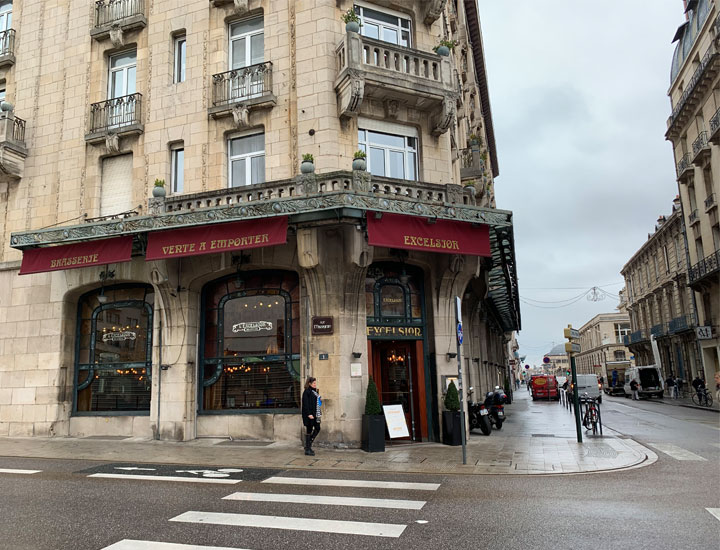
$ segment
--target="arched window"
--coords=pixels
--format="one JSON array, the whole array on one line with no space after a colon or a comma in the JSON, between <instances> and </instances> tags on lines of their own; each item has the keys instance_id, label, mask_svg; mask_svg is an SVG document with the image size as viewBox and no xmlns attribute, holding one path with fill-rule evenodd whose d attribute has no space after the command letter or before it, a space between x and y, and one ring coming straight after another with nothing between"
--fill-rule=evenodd
<instances>
[{"instance_id":1,"label":"arched window","mask_svg":"<svg viewBox=\"0 0 720 550\"><path fill-rule=\"evenodd\" d=\"M80 414L124 413L129 414L149 414L151 393L153 290L150 285L125 285L98 289L82 296L79 302L76 355L74 412Z\"/></svg>"},{"instance_id":2,"label":"arched window","mask_svg":"<svg viewBox=\"0 0 720 550\"><path fill-rule=\"evenodd\" d=\"M423 310L421 286L422 276L420 272L412 267L378 263L371 266L368 270L366 278L366 313L369 324L397 324L401 325L422 324L423 318Z\"/></svg>"},{"instance_id":3,"label":"arched window","mask_svg":"<svg viewBox=\"0 0 720 550\"><path fill-rule=\"evenodd\" d=\"M260 412L298 412L300 400L299 281L295 272L245 272L207 284L203 292L203 345L200 369L202 381L201 409L205 412L234 410Z\"/></svg>"}]
</instances>

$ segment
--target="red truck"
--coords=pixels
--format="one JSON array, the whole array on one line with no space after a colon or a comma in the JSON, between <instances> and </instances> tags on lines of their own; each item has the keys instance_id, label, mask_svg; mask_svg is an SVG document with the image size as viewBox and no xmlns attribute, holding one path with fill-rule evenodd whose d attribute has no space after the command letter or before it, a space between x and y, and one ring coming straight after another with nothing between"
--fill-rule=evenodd
<instances>
[{"instance_id":1,"label":"red truck","mask_svg":"<svg viewBox=\"0 0 720 550\"><path fill-rule=\"evenodd\" d=\"M556 376L552 375L533 375L530 382L531 386L532 399L550 399L559 400L559 390Z\"/></svg>"}]
</instances>

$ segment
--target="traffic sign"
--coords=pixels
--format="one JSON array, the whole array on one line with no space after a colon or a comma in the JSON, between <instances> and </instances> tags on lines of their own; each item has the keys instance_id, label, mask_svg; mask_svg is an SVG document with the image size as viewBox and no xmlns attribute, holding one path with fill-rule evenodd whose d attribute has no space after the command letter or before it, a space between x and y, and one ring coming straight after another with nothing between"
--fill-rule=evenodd
<instances>
[{"instance_id":1,"label":"traffic sign","mask_svg":"<svg viewBox=\"0 0 720 550\"><path fill-rule=\"evenodd\" d=\"M457 334L458 344L462 345L463 341L463 334L462 323L458 323L457 326Z\"/></svg>"},{"instance_id":2,"label":"traffic sign","mask_svg":"<svg viewBox=\"0 0 720 550\"><path fill-rule=\"evenodd\" d=\"M545 364L550 363L550 358L546 356L544 357L543 358L543 363Z\"/></svg>"},{"instance_id":3,"label":"traffic sign","mask_svg":"<svg viewBox=\"0 0 720 550\"><path fill-rule=\"evenodd\" d=\"M580 346L580 344L569 342L565 344L565 349L566 353L578 353L581 351Z\"/></svg>"},{"instance_id":4,"label":"traffic sign","mask_svg":"<svg viewBox=\"0 0 720 550\"><path fill-rule=\"evenodd\" d=\"M564 330L564 337L568 339L578 339L580 338L579 331L576 329L571 328L567 328L565 329Z\"/></svg>"},{"instance_id":5,"label":"traffic sign","mask_svg":"<svg viewBox=\"0 0 720 550\"><path fill-rule=\"evenodd\" d=\"M530 365L527 365L526 363L525 368L527 370L531 369L530 368Z\"/></svg>"}]
</instances>

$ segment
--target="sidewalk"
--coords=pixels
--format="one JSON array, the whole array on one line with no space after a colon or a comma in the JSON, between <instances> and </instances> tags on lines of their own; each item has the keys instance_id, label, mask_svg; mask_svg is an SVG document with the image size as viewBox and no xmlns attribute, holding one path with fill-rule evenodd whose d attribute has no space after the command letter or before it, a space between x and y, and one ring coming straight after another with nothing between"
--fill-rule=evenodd
<instances>
[{"instance_id":1,"label":"sidewalk","mask_svg":"<svg viewBox=\"0 0 720 550\"><path fill-rule=\"evenodd\" d=\"M329 470L447 474L552 474L597 472L623 469L651 464L658 458L653 452L630 439L620 439L607 430L604 437L585 436L582 444L577 443L573 415L556 402L532 403L527 393L519 390L512 405L506 406L507 418L501 431L494 430L490 436L472 433L467 444L467 465L462 465L462 448L433 443L388 444L384 453L366 453L358 449L334 449L316 445L316 457L305 456L299 443L244 441L230 441L226 439L201 439L184 442L108 438L0 438L0 456L57 459L77 459L133 463L198 465L209 466L275 468L285 469L306 468Z\"/></svg>"},{"instance_id":2,"label":"sidewalk","mask_svg":"<svg viewBox=\"0 0 720 550\"><path fill-rule=\"evenodd\" d=\"M643 401L664 403L662 404L671 405L702 410L708 410L718 412L720 412L720 401L715 398L715 393L713 392L712 396L714 401L711 407L700 406L693 403L691 398L683 398L673 399L667 396L662 399L648 399Z\"/></svg>"}]
</instances>

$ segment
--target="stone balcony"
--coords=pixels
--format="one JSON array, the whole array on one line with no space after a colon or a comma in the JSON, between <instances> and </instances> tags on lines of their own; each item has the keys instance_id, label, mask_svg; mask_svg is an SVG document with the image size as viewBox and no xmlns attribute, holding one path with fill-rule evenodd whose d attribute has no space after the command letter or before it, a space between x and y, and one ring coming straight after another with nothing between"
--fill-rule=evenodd
<instances>
[{"instance_id":1,"label":"stone balcony","mask_svg":"<svg viewBox=\"0 0 720 550\"><path fill-rule=\"evenodd\" d=\"M715 193L711 193L704 201L705 208L705 212L708 213L711 209L716 208L717 208L717 204L716 195Z\"/></svg>"},{"instance_id":2,"label":"stone balcony","mask_svg":"<svg viewBox=\"0 0 720 550\"><path fill-rule=\"evenodd\" d=\"M690 160L690 153L685 153L680 159L677 164L677 180L681 183L686 183L693 178L694 174L694 167Z\"/></svg>"},{"instance_id":3,"label":"stone balcony","mask_svg":"<svg viewBox=\"0 0 720 550\"><path fill-rule=\"evenodd\" d=\"M25 142L25 133L26 121L15 116L12 110L0 111L0 182L7 183L11 181L17 181L23 177L25 161L28 155L28 151Z\"/></svg>"},{"instance_id":4,"label":"stone balcony","mask_svg":"<svg viewBox=\"0 0 720 550\"><path fill-rule=\"evenodd\" d=\"M9 29L4 31L0 32L0 68L9 68L15 64L15 29Z\"/></svg>"},{"instance_id":5,"label":"stone balcony","mask_svg":"<svg viewBox=\"0 0 720 550\"><path fill-rule=\"evenodd\" d=\"M95 14L94 25L90 32L91 38L100 41L110 38L113 44L117 47L124 45L124 34L131 31L139 30L147 26L147 19L145 15L145 0L97 0L95 4Z\"/></svg>"},{"instance_id":6,"label":"stone balcony","mask_svg":"<svg viewBox=\"0 0 720 550\"><path fill-rule=\"evenodd\" d=\"M694 141L692 146L693 148L693 156L692 163L697 166L703 166L710 158L711 151L708 139L708 131L702 131Z\"/></svg>"},{"instance_id":7,"label":"stone balcony","mask_svg":"<svg viewBox=\"0 0 720 550\"><path fill-rule=\"evenodd\" d=\"M483 176L486 171L486 164L479 146L474 145L468 148L460 150L459 154L460 154L461 165L460 170L461 180L464 182L474 180Z\"/></svg>"},{"instance_id":8,"label":"stone balcony","mask_svg":"<svg viewBox=\"0 0 720 550\"><path fill-rule=\"evenodd\" d=\"M440 56L432 52L425 52L365 37L357 33L348 32L336 49L338 72L335 87L338 97L339 115L344 118L357 116L365 99L381 102L384 106L387 119L396 119L401 105L429 113L433 135L440 135L447 131L455 115L456 91L449 58Z\"/></svg>"},{"instance_id":9,"label":"stone balcony","mask_svg":"<svg viewBox=\"0 0 720 550\"><path fill-rule=\"evenodd\" d=\"M124 137L143 133L142 114L142 94L137 93L92 104L90 111L90 128L85 137L86 142L94 144L105 142L110 150L117 150L117 143L112 142L117 138Z\"/></svg>"},{"instance_id":10,"label":"stone balcony","mask_svg":"<svg viewBox=\"0 0 720 550\"><path fill-rule=\"evenodd\" d=\"M213 118L228 116L234 116L236 126L242 128L249 125L249 110L273 107L278 102L272 90L272 62L265 62L247 67L236 69L213 75L212 80L212 104L208 110L208 114Z\"/></svg>"}]
</instances>

